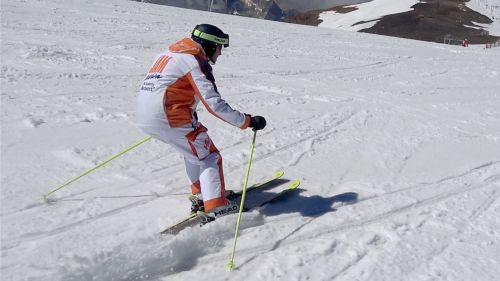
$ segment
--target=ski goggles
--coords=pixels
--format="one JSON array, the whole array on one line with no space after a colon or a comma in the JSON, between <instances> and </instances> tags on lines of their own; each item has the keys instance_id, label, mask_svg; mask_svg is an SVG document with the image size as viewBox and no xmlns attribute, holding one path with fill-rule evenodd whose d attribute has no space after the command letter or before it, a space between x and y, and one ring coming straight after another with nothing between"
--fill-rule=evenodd
<instances>
[{"instance_id":1,"label":"ski goggles","mask_svg":"<svg viewBox=\"0 0 500 281\"><path fill-rule=\"evenodd\" d=\"M224 34L221 36L216 36L211 34L205 33L199 30L195 29L192 34L196 37L215 43L221 45L225 47L229 47L229 36L228 34Z\"/></svg>"}]
</instances>

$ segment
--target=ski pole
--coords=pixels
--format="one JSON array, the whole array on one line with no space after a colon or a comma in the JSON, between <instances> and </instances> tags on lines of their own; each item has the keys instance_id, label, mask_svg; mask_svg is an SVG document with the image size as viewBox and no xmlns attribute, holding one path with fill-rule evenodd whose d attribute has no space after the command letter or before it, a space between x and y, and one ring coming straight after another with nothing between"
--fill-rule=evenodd
<instances>
[{"instance_id":1,"label":"ski pole","mask_svg":"<svg viewBox=\"0 0 500 281\"><path fill-rule=\"evenodd\" d=\"M44 201L46 202L48 197L52 194L61 189L96 170L101 167L108 163L124 154L142 144L150 140L152 138L151 136L144 139L137 143L136 143L113 156L94 167L90 169L78 176L72 179L58 187L52 190L46 194L42 195Z\"/></svg>"},{"instance_id":2,"label":"ski pole","mask_svg":"<svg viewBox=\"0 0 500 281\"><path fill-rule=\"evenodd\" d=\"M229 262L227 263L227 267L231 272L235 266L234 262L234 258L235 254L239 228L245 201L246 191L248 183L250 170L253 154L255 143L257 131L255 129L254 131L253 138L250 150L250 153L248 162L246 170L243 188L242 193L238 215L235 229L235 233L233 242L232 251Z\"/></svg>"}]
</instances>

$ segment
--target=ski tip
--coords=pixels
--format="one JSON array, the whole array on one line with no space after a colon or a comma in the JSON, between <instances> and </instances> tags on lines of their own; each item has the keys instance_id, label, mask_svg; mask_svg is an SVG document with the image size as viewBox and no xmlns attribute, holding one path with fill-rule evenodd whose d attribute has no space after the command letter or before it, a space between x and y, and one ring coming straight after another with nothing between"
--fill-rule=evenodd
<instances>
[{"instance_id":1,"label":"ski tip","mask_svg":"<svg viewBox=\"0 0 500 281\"><path fill-rule=\"evenodd\" d=\"M290 190L294 190L295 189L299 186L300 186L301 181L300 180L296 180L294 181L290 184L288 189Z\"/></svg>"},{"instance_id":2,"label":"ski tip","mask_svg":"<svg viewBox=\"0 0 500 281\"><path fill-rule=\"evenodd\" d=\"M275 172L274 177L280 177L284 175L284 171L282 170L277 170L279 171Z\"/></svg>"}]
</instances>

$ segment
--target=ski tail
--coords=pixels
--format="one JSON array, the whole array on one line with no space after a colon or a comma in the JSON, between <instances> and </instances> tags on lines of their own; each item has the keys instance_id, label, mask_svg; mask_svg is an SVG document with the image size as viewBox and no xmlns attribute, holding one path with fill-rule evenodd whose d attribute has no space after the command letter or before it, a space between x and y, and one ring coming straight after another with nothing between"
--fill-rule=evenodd
<instances>
[{"instance_id":1,"label":"ski tail","mask_svg":"<svg viewBox=\"0 0 500 281\"><path fill-rule=\"evenodd\" d=\"M187 217L180 220L174 224L160 232L160 234L175 234L184 228L184 224L185 225L194 218L198 216L197 215L196 213L192 213ZM178 229L181 228L183 228L182 229Z\"/></svg>"}]
</instances>

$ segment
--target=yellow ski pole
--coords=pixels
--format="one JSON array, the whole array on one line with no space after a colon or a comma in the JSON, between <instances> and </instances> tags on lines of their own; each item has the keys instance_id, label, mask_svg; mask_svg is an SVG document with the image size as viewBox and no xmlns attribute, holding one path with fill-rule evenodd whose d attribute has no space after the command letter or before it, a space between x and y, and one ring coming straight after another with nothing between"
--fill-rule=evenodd
<instances>
[{"instance_id":1,"label":"yellow ski pole","mask_svg":"<svg viewBox=\"0 0 500 281\"><path fill-rule=\"evenodd\" d=\"M88 170L80 175L76 177L56 188L52 190L46 194L42 195L44 201L47 201L47 199L50 195L63 188L83 177L103 166L115 159L140 145L150 140L153 137L147 137L139 142L134 144L115 155L106 160L94 167Z\"/></svg>"},{"instance_id":2,"label":"yellow ski pole","mask_svg":"<svg viewBox=\"0 0 500 281\"><path fill-rule=\"evenodd\" d=\"M227 267L230 271L234 269L235 265L234 262L234 258L235 254L239 228L245 200L247 186L248 184L250 169L253 156L254 147L256 138L257 131L255 129L254 131L253 138L251 146L249 158L246 170L244 182L241 199L240 204L239 211L236 224L235 233L233 242L232 251L229 262L227 263Z\"/></svg>"}]
</instances>

